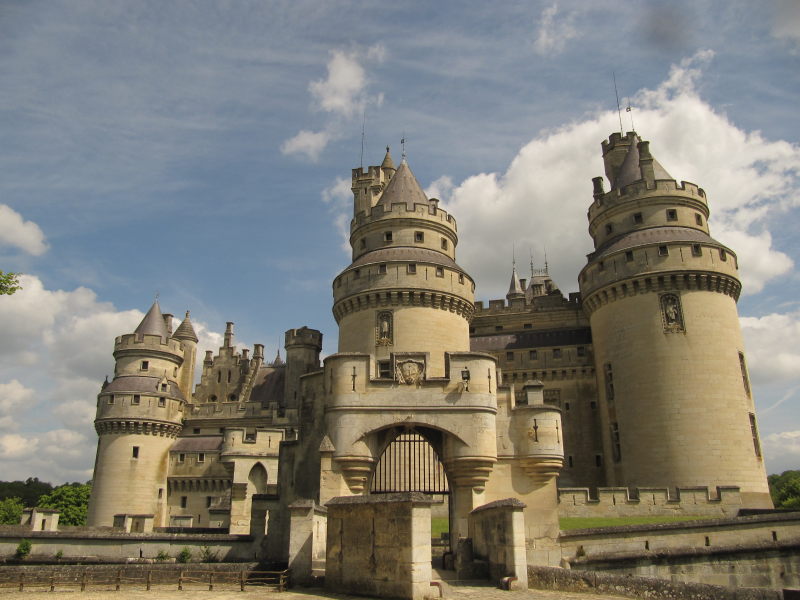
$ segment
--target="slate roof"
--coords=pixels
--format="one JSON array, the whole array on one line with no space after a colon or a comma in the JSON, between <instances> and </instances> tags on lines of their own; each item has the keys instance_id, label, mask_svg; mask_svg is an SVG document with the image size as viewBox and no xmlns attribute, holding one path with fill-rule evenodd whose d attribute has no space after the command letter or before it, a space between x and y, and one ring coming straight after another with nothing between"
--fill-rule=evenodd
<instances>
[{"instance_id":1,"label":"slate roof","mask_svg":"<svg viewBox=\"0 0 800 600\"><path fill-rule=\"evenodd\" d=\"M600 258L621 251L649 244L679 242L706 244L711 244L726 247L712 238L704 232L695 228L670 226L668 227L655 227L634 231L614 240L588 256L593 259Z\"/></svg>"},{"instance_id":2,"label":"slate roof","mask_svg":"<svg viewBox=\"0 0 800 600\"><path fill-rule=\"evenodd\" d=\"M172 337L178 339L182 339L194 341L196 343L199 341L190 319L190 312L186 310L186 314L184 319L174 333Z\"/></svg>"},{"instance_id":3,"label":"slate roof","mask_svg":"<svg viewBox=\"0 0 800 600\"><path fill-rule=\"evenodd\" d=\"M515 296L520 296L524 294L519 278L516 271L515 266L513 266L512 269L511 281L507 295L508 297Z\"/></svg>"},{"instance_id":4,"label":"slate roof","mask_svg":"<svg viewBox=\"0 0 800 600\"><path fill-rule=\"evenodd\" d=\"M279 405L284 405L284 387L286 368L283 366L278 367L268 366L262 366L257 373L255 382L249 400L251 402L258 402L262 407L266 407L273 402Z\"/></svg>"},{"instance_id":5,"label":"slate roof","mask_svg":"<svg viewBox=\"0 0 800 600\"><path fill-rule=\"evenodd\" d=\"M406 162L402 162L390 181L378 202L378 204L388 207L395 203L406 203L411 211L415 203L428 204L428 199Z\"/></svg>"},{"instance_id":6,"label":"slate roof","mask_svg":"<svg viewBox=\"0 0 800 600\"><path fill-rule=\"evenodd\" d=\"M472 352L485 352L489 353L494 351L531 348L579 345L591 345L591 331L589 327L578 328L534 331L470 337L470 347Z\"/></svg>"},{"instance_id":7,"label":"slate roof","mask_svg":"<svg viewBox=\"0 0 800 600\"><path fill-rule=\"evenodd\" d=\"M453 259L442 253L431 249L411 247L393 247L389 248L383 248L371 251L359 257L351 264L349 268L357 267L369 264L397 261L427 263L449 267L463 271Z\"/></svg>"},{"instance_id":8,"label":"slate roof","mask_svg":"<svg viewBox=\"0 0 800 600\"><path fill-rule=\"evenodd\" d=\"M169 335L164 318L157 300L155 301L141 322L136 329L134 333L142 335L158 335L165 339L169 337Z\"/></svg>"},{"instance_id":9,"label":"slate roof","mask_svg":"<svg viewBox=\"0 0 800 600\"><path fill-rule=\"evenodd\" d=\"M223 436L194 436L192 437L186 437L178 438L169 450L172 452L211 452L220 450L223 440Z\"/></svg>"},{"instance_id":10,"label":"slate roof","mask_svg":"<svg viewBox=\"0 0 800 600\"><path fill-rule=\"evenodd\" d=\"M133 393L162 394L173 397L184 399L183 395L178 386L174 381L167 380L167 392L161 392L158 386L162 378L155 376L120 376L115 378L107 385L102 390L103 393Z\"/></svg>"}]
</instances>

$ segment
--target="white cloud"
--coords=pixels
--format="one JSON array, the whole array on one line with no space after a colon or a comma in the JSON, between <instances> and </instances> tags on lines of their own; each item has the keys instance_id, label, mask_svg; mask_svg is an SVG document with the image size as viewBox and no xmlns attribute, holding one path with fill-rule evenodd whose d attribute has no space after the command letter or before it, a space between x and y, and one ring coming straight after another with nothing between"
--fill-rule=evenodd
<instances>
[{"instance_id":1,"label":"white cloud","mask_svg":"<svg viewBox=\"0 0 800 600\"><path fill-rule=\"evenodd\" d=\"M330 141L331 136L328 132L324 131L315 132L306 130L302 130L293 137L283 142L281 146L281 152L286 155L293 154L305 154L311 161L317 161L321 153Z\"/></svg>"},{"instance_id":2,"label":"white cloud","mask_svg":"<svg viewBox=\"0 0 800 600\"><path fill-rule=\"evenodd\" d=\"M751 378L757 383L769 383L794 381L800 384L800 336L800 310L788 313L774 313L759 317L741 317L742 332L745 339L748 366Z\"/></svg>"},{"instance_id":3,"label":"white cloud","mask_svg":"<svg viewBox=\"0 0 800 600\"><path fill-rule=\"evenodd\" d=\"M7 415L22 406L33 404L34 390L26 387L17 380L13 379L8 383L0 383L0 415Z\"/></svg>"},{"instance_id":4,"label":"white cloud","mask_svg":"<svg viewBox=\"0 0 800 600\"><path fill-rule=\"evenodd\" d=\"M451 177L444 175L432 182L425 190L426 195L430 198L437 198L442 201L446 202L449 198L454 187L454 184Z\"/></svg>"},{"instance_id":5,"label":"white cloud","mask_svg":"<svg viewBox=\"0 0 800 600\"><path fill-rule=\"evenodd\" d=\"M308 87L311 95L313 108L331 115L320 131L301 130L296 135L282 143L281 150L284 154L303 154L315 162L321 153L330 142L341 137L341 132L345 126L361 116L368 105L380 106L383 101L383 93L371 97L367 92L368 78L362 62L382 62L387 54L383 45L375 45L365 49L354 49L347 51L338 49L330 50L326 78L310 82Z\"/></svg>"},{"instance_id":6,"label":"white cloud","mask_svg":"<svg viewBox=\"0 0 800 600\"><path fill-rule=\"evenodd\" d=\"M795 0L776 0L773 6L775 10L773 20L772 34L777 38L786 40L792 42L796 45L800 45L800 4Z\"/></svg>"},{"instance_id":7,"label":"white cloud","mask_svg":"<svg viewBox=\"0 0 800 600\"><path fill-rule=\"evenodd\" d=\"M791 469L797 469L800 462L800 430L795 430L770 434L762 439L762 445L765 454L772 458L770 462L769 472L776 473Z\"/></svg>"},{"instance_id":8,"label":"white cloud","mask_svg":"<svg viewBox=\"0 0 800 600\"><path fill-rule=\"evenodd\" d=\"M28 436L22 436L18 434L5 434L0 436L0 460L15 460L28 456L36 451L37 447L37 440Z\"/></svg>"},{"instance_id":9,"label":"white cloud","mask_svg":"<svg viewBox=\"0 0 800 600\"><path fill-rule=\"evenodd\" d=\"M0 204L0 245L5 245L15 247L35 256L43 255L48 248L44 234L38 225L31 221L25 221L21 215L5 204Z\"/></svg>"},{"instance_id":10,"label":"white cloud","mask_svg":"<svg viewBox=\"0 0 800 600\"><path fill-rule=\"evenodd\" d=\"M677 179L695 182L706 190L712 215L711 233L738 253L745 294L758 292L770 281L792 269L792 259L773 247L767 224L789 207L800 205L800 148L787 142L766 140L757 132L744 132L698 96L695 87L704 63L714 55L709 51L702 51L672 68L666 81L653 90L641 90L634 99L635 117L641 136L652 141L651 150L665 168ZM587 231L586 211L591 201L591 178L604 172L598 143L618 128L616 113L606 111L538 135L520 150L504 173L483 173L467 178L454 188L446 205L458 220L460 237L459 260L479 283L479 298L502 297L510 271L512 241L523 255L530 246L540 265L546 249L552 274L563 290L576 290L578 273L592 247ZM507 240L506 246L497 247L496 240ZM509 268L497 270L505 262Z\"/></svg>"},{"instance_id":11,"label":"white cloud","mask_svg":"<svg viewBox=\"0 0 800 600\"><path fill-rule=\"evenodd\" d=\"M341 177L337 177L334 182L327 187L322 192L322 200L327 204L331 204L331 203L345 207L348 202L352 200L353 195L351 190L352 182Z\"/></svg>"},{"instance_id":12,"label":"white cloud","mask_svg":"<svg viewBox=\"0 0 800 600\"><path fill-rule=\"evenodd\" d=\"M559 18L559 4L555 3L543 10L540 17L537 35L534 45L535 51L541 55L553 55L561 53L564 49L567 41L576 37L578 33L574 25L575 12L571 12Z\"/></svg>"}]
</instances>

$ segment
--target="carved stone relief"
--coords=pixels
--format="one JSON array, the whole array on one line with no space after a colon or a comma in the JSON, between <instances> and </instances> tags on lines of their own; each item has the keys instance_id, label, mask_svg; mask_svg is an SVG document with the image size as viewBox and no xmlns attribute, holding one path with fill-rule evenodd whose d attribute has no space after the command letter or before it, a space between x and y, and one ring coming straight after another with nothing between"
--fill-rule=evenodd
<instances>
[{"instance_id":1,"label":"carved stone relief","mask_svg":"<svg viewBox=\"0 0 800 600\"><path fill-rule=\"evenodd\" d=\"M376 332L376 345L381 346L388 346L393 344L393 315L392 311L381 311L377 313Z\"/></svg>"},{"instance_id":2,"label":"carved stone relief","mask_svg":"<svg viewBox=\"0 0 800 600\"><path fill-rule=\"evenodd\" d=\"M664 331L669 333L676 332L684 332L685 328L680 299L676 294L669 293L660 295L660 302Z\"/></svg>"}]
</instances>

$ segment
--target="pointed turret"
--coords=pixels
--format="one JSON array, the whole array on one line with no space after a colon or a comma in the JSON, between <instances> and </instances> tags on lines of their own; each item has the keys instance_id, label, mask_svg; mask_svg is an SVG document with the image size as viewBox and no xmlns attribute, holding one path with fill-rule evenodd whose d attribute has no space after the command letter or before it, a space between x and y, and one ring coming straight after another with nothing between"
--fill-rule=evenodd
<instances>
[{"instance_id":1,"label":"pointed turret","mask_svg":"<svg viewBox=\"0 0 800 600\"><path fill-rule=\"evenodd\" d=\"M510 301L515 298L523 298L525 295L524 291L522 288L518 275L516 271L515 263L512 263L512 272L510 284L508 292L506 298Z\"/></svg>"},{"instance_id":2,"label":"pointed turret","mask_svg":"<svg viewBox=\"0 0 800 600\"><path fill-rule=\"evenodd\" d=\"M169 335L164 318L157 300L156 300L136 329L134 333L140 335L157 335L165 339L169 337Z\"/></svg>"},{"instance_id":3,"label":"pointed turret","mask_svg":"<svg viewBox=\"0 0 800 600\"><path fill-rule=\"evenodd\" d=\"M395 171L396 169L392 158L390 154L390 147L386 145L386 153L381 166L382 169Z\"/></svg>"},{"instance_id":4,"label":"pointed turret","mask_svg":"<svg viewBox=\"0 0 800 600\"><path fill-rule=\"evenodd\" d=\"M642 142L635 132L631 132L632 142L628 149L617 176L612 182L612 189L620 189L636 181L643 179L673 179L666 170L649 152L649 142ZM652 165L652 172L648 169Z\"/></svg>"},{"instance_id":5,"label":"pointed turret","mask_svg":"<svg viewBox=\"0 0 800 600\"><path fill-rule=\"evenodd\" d=\"M284 366L285 364L280 355L280 349L278 349L277 353L275 358L271 364L271 366L276 367Z\"/></svg>"},{"instance_id":6,"label":"pointed turret","mask_svg":"<svg viewBox=\"0 0 800 600\"><path fill-rule=\"evenodd\" d=\"M190 319L190 311L186 310L185 317L172 336L177 339L190 340L196 343L199 341Z\"/></svg>"},{"instance_id":7,"label":"pointed turret","mask_svg":"<svg viewBox=\"0 0 800 600\"><path fill-rule=\"evenodd\" d=\"M428 199L419 183L405 160L399 165L399 167L387 186L378 203L388 208L394 203L401 203L405 202L409 209L413 211L413 206L418 203L427 204Z\"/></svg>"}]
</instances>

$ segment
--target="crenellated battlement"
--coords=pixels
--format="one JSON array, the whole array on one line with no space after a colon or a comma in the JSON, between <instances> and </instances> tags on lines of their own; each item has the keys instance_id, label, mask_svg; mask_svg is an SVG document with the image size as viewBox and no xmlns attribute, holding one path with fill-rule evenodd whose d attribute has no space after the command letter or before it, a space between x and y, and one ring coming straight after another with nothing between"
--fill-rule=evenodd
<instances>
[{"instance_id":1,"label":"crenellated battlement","mask_svg":"<svg viewBox=\"0 0 800 600\"><path fill-rule=\"evenodd\" d=\"M570 293L568 299L561 295L552 294L534 298L533 302L528 302L525 298L499 299L488 300L488 305L482 301L476 301L473 319L480 317L493 316L512 315L529 312L532 303L537 310L544 310L568 309L573 310L581 309L580 293Z\"/></svg>"},{"instance_id":2,"label":"crenellated battlement","mask_svg":"<svg viewBox=\"0 0 800 600\"><path fill-rule=\"evenodd\" d=\"M126 352L130 351L140 353L154 352L174 354L182 361L184 348L183 343L179 340L171 338L165 339L157 335L144 335L132 333L119 336L115 338L114 351L114 357L118 358L118 353Z\"/></svg>"},{"instance_id":3,"label":"crenellated battlement","mask_svg":"<svg viewBox=\"0 0 800 600\"><path fill-rule=\"evenodd\" d=\"M438 200L432 198L428 204L416 203L412 207L403 202L394 203L389 206L377 204L368 211L358 213L351 221L350 229L352 233L361 227L370 223L387 219L407 218L420 219L443 224L454 231L457 231L456 219L445 210L438 206Z\"/></svg>"},{"instance_id":4,"label":"crenellated battlement","mask_svg":"<svg viewBox=\"0 0 800 600\"><path fill-rule=\"evenodd\" d=\"M226 428L220 454L223 460L230 456L255 456L274 455L278 454L280 442L284 439L284 429L269 429L257 428L251 431L245 428Z\"/></svg>"},{"instance_id":5,"label":"crenellated battlement","mask_svg":"<svg viewBox=\"0 0 800 600\"><path fill-rule=\"evenodd\" d=\"M602 190L602 184L599 190L596 183L593 203L589 206L588 215L590 220L594 219L598 214L612 207L634 200L640 201L645 200L659 200L663 196L668 196L664 200L674 204L680 199L695 204L699 203L707 210L708 203L704 189L693 183L686 181L679 181L672 179L661 179L650 182L642 179L625 186L621 189L614 189L607 191Z\"/></svg>"},{"instance_id":6,"label":"crenellated battlement","mask_svg":"<svg viewBox=\"0 0 800 600\"><path fill-rule=\"evenodd\" d=\"M718 486L714 488L704 487L680 487L674 490L664 487L641 487L637 488L617 487L597 488L597 497L592 497L589 488L562 488L558 489L559 503L559 516L564 517L607 517L680 515L695 516L735 516L742 505L741 488L732 486Z\"/></svg>"},{"instance_id":7,"label":"crenellated battlement","mask_svg":"<svg viewBox=\"0 0 800 600\"><path fill-rule=\"evenodd\" d=\"M290 329L285 332L285 347L287 348L294 345L311 346L321 349L322 345L322 333L317 330L304 327L294 329Z\"/></svg>"}]
</instances>

